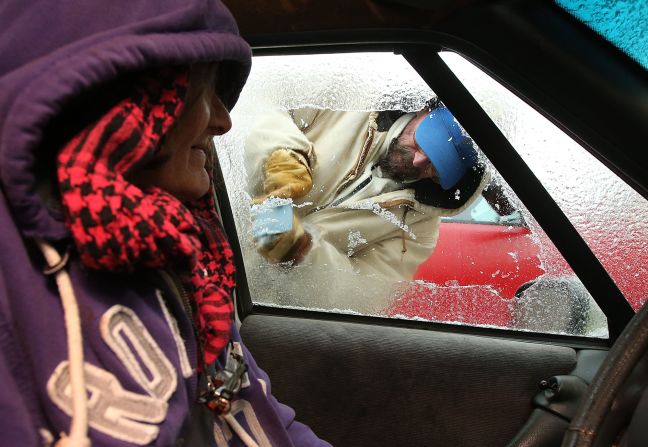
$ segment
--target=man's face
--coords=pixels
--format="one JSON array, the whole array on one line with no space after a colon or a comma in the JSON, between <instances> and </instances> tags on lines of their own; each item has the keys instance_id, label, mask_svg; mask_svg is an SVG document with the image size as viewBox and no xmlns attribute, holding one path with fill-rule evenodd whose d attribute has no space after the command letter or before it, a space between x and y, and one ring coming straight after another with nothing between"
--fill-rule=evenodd
<instances>
[{"instance_id":1,"label":"man's face","mask_svg":"<svg viewBox=\"0 0 648 447\"><path fill-rule=\"evenodd\" d=\"M417 113L415 117L407 124L401 135L393 139L386 155L378 164L386 175L395 180L406 182L416 181L425 178L430 178L434 180L438 177L435 169L425 154L416 142L414 137L416 129L420 123L427 115L428 111L424 110Z\"/></svg>"}]
</instances>

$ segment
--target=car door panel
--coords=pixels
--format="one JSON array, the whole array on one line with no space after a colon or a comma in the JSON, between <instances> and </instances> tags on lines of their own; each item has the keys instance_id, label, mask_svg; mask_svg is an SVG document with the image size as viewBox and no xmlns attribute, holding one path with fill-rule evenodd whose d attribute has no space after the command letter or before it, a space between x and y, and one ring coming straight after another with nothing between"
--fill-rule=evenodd
<instances>
[{"instance_id":1,"label":"car door panel","mask_svg":"<svg viewBox=\"0 0 648 447\"><path fill-rule=\"evenodd\" d=\"M318 435L337 446L425 446L429 445L464 446L502 446L513 438L532 412L532 398L537 393L540 380L556 375L568 374L576 366L576 350L567 347L437 331L257 314L244 319L241 329L242 336L259 364L271 377L273 395L296 410L298 420L311 426Z\"/></svg>"}]
</instances>

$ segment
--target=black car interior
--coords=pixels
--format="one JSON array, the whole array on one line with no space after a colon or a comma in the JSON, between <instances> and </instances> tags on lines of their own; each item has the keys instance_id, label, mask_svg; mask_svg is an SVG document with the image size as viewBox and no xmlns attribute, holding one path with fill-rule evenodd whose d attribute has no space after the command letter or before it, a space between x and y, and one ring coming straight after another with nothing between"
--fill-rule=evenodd
<instances>
[{"instance_id":1,"label":"black car interior","mask_svg":"<svg viewBox=\"0 0 648 447\"><path fill-rule=\"evenodd\" d=\"M458 52L508 87L584 147L644 197L648 199L648 75L639 64L549 0L493 0L430 1L418 0L333 0L325 2L306 0L226 0L256 55L306 54L357 51L389 51L403 55L458 118L554 243L608 318L609 340L445 324L262 306L254 304L246 285L244 268L227 194L219 194L224 222L238 259L238 311L243 339L272 380L273 394L296 410L297 419L311 426L317 434L336 446L502 446L610 445L620 437L627 446L642 442L640 417L648 406L643 397L648 371L644 356L648 333L645 311L637 316L603 266L527 165L438 55L440 49Z\"/></svg>"}]
</instances>

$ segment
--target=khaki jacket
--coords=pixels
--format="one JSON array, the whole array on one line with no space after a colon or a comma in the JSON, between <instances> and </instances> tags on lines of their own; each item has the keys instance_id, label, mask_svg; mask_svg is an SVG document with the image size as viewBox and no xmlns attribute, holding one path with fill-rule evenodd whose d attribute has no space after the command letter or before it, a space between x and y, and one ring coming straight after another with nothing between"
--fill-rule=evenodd
<instances>
[{"instance_id":1,"label":"khaki jacket","mask_svg":"<svg viewBox=\"0 0 648 447\"><path fill-rule=\"evenodd\" d=\"M294 211L313 240L313 246L302 264L313 268L317 272L324 266L332 267L335 272L346 274L350 271L385 282L406 281L411 279L418 265L432 253L437 240L440 217L457 214L466 208L479 193L485 184L487 175L483 175L476 190L472 191L471 198L457 208L441 208L425 204L419 201L414 187L380 177L374 166L387 151L390 141L401 133L411 116L403 116L386 131L378 131L377 112L354 112L313 109L301 109L288 112L278 111L266 114L260 118L246 142L246 152L250 193L254 197L263 193L263 165L268 156L277 149L289 149L302 154L312 171L313 187L305 197L294 201Z\"/></svg>"}]
</instances>

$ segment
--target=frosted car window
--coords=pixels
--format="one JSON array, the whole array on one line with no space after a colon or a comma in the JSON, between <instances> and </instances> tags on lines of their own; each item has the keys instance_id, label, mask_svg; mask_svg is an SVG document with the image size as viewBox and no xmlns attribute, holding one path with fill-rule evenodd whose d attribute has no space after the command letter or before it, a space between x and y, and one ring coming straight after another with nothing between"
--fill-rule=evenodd
<instances>
[{"instance_id":1,"label":"frosted car window","mask_svg":"<svg viewBox=\"0 0 648 447\"><path fill-rule=\"evenodd\" d=\"M246 85L243 100L237 104L236 112L239 116L248 108L257 112L269 107L287 110L308 107L337 110L365 111L378 110L398 110L412 111L419 110L433 94L431 90L415 71L408 65L402 57L389 53L350 53L295 56L291 57L281 56L254 57L250 79ZM243 124L251 120L240 117ZM247 103L244 98L255 98Z\"/></svg>"},{"instance_id":2,"label":"frosted car window","mask_svg":"<svg viewBox=\"0 0 648 447\"><path fill-rule=\"evenodd\" d=\"M590 309L589 295L580 294L580 285L545 279L546 272L571 272L554 247L554 256L542 259L539 252L553 247L482 153L476 147L476 162L463 177L470 180L447 190L442 201L431 200L440 187L431 177L422 189L417 181L397 182L380 163L396 139L416 116L423 120L427 113L418 114L436 95L400 55L380 53L267 57L254 58L251 75L232 114L233 130L216 140L218 157L230 198L252 300L259 305L447 322L452 323L606 337L605 321L582 317L579 324L570 324L574 307L567 300L560 318L550 312L552 322L540 324L534 304L544 301L553 290L569 294L586 309ZM439 142L471 142L457 123L457 133ZM472 207L468 198L478 197L477 188L487 183L492 181ZM466 204L456 210L455 200ZM523 288L529 292L515 296Z\"/></svg>"},{"instance_id":3,"label":"frosted car window","mask_svg":"<svg viewBox=\"0 0 648 447\"><path fill-rule=\"evenodd\" d=\"M590 154L541 115L505 88L457 54L444 52L441 57L454 72L512 144L555 200L601 262L634 309L638 309L648 297L648 202Z\"/></svg>"},{"instance_id":4,"label":"frosted car window","mask_svg":"<svg viewBox=\"0 0 648 447\"><path fill-rule=\"evenodd\" d=\"M443 217L441 221L448 222L454 222L490 224L496 224L505 223L511 225L522 225L522 220L521 213L516 210L508 212L504 212L496 210L497 203L492 205L481 195L473 204L463 211L453 216Z\"/></svg>"}]
</instances>

